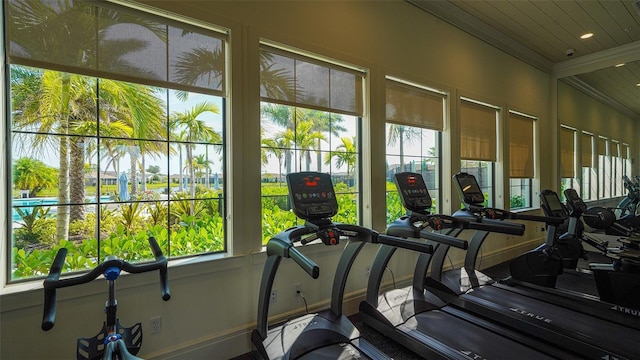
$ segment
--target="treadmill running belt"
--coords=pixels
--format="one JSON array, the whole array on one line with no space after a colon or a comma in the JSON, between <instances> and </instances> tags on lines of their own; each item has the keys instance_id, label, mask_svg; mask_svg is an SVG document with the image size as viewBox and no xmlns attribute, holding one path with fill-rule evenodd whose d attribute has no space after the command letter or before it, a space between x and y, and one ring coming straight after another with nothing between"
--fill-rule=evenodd
<instances>
[{"instance_id":1,"label":"treadmill running belt","mask_svg":"<svg viewBox=\"0 0 640 360\"><path fill-rule=\"evenodd\" d=\"M431 338L456 350L461 354L473 359L538 359L553 358L517 342L506 338L486 329L468 322L439 310L425 312L420 313L407 320L399 329L422 342L428 343L427 337Z\"/></svg>"},{"instance_id":2,"label":"treadmill running belt","mask_svg":"<svg viewBox=\"0 0 640 360\"><path fill-rule=\"evenodd\" d=\"M511 312L521 315L521 319L556 331L559 330L567 334L574 334L579 335L589 342L618 353L636 354L636 358L640 358L640 348L637 343L640 338L639 331L606 321L599 320L591 316L549 303L524 296L515 296L508 291L492 286L483 286L460 296L463 300L478 303L491 303L504 312ZM478 302L477 299L485 300L487 302Z\"/></svg>"}]
</instances>

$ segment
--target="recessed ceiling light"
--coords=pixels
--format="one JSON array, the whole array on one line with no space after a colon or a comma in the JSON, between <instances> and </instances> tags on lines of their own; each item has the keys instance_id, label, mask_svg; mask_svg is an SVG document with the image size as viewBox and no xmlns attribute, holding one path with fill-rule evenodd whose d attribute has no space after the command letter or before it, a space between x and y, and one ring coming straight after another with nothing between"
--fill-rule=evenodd
<instances>
[{"instance_id":1,"label":"recessed ceiling light","mask_svg":"<svg viewBox=\"0 0 640 360\"><path fill-rule=\"evenodd\" d=\"M618 63L620 64L616 64L615 67L621 67L625 65L625 63Z\"/></svg>"},{"instance_id":2,"label":"recessed ceiling light","mask_svg":"<svg viewBox=\"0 0 640 360\"><path fill-rule=\"evenodd\" d=\"M581 39L586 39L590 38L595 34L591 33L586 33L580 36Z\"/></svg>"},{"instance_id":3,"label":"recessed ceiling light","mask_svg":"<svg viewBox=\"0 0 640 360\"><path fill-rule=\"evenodd\" d=\"M640 83L639 83L635 85L638 87L640 87Z\"/></svg>"}]
</instances>

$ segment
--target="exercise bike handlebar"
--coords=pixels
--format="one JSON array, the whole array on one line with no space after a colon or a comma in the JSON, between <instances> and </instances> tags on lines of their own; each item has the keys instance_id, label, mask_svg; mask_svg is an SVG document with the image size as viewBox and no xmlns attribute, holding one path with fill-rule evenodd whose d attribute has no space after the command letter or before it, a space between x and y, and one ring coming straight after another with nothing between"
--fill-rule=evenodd
<instances>
[{"instance_id":1,"label":"exercise bike handlebar","mask_svg":"<svg viewBox=\"0 0 640 360\"><path fill-rule=\"evenodd\" d=\"M120 259L109 259L103 262L86 274L71 278L59 279L61 274L67 252L67 248L61 248L56 255L49 273L43 284L44 288L44 305L43 318L41 327L44 331L48 331L54 326L56 315L57 293L56 289L83 284L93 281L104 273L109 268L116 268L131 273L141 273L155 270L159 270L160 274L161 296L164 301L168 301L171 297L168 283L167 268L168 261L154 238L150 236L149 241L156 261L139 264L132 264Z\"/></svg>"}]
</instances>

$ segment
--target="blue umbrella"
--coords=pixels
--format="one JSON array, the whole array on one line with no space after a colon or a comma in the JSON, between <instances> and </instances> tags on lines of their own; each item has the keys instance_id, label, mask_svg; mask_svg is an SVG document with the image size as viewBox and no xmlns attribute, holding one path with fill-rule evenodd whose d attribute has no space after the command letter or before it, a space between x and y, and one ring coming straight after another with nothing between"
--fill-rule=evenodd
<instances>
[{"instance_id":1,"label":"blue umbrella","mask_svg":"<svg viewBox=\"0 0 640 360\"><path fill-rule=\"evenodd\" d=\"M130 198L128 190L128 178L125 172L122 172L118 180L118 192L120 201L128 201Z\"/></svg>"}]
</instances>

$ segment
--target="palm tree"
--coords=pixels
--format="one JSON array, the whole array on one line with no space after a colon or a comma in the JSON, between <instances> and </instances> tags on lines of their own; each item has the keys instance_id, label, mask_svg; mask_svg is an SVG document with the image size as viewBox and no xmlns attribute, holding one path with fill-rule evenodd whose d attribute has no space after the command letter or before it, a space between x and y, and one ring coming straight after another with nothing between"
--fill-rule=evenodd
<instances>
[{"instance_id":1,"label":"palm tree","mask_svg":"<svg viewBox=\"0 0 640 360\"><path fill-rule=\"evenodd\" d=\"M262 164L265 165L268 161L269 152L277 158L278 162L278 167L279 171L278 176L278 182L281 183L282 181L282 164L285 159L285 153L288 152L286 140L281 138L280 139L274 138L266 138L262 137L261 144L262 142L262 154L261 152Z\"/></svg>"},{"instance_id":2,"label":"palm tree","mask_svg":"<svg viewBox=\"0 0 640 360\"><path fill-rule=\"evenodd\" d=\"M313 110L307 109L303 109L303 120L311 121L313 125L311 130L332 135L337 136L341 133L347 131L341 124L344 120L342 116L324 111ZM321 153L317 152L318 171L321 171L322 162ZM317 139L317 149L320 149L322 139Z\"/></svg>"},{"instance_id":3,"label":"palm tree","mask_svg":"<svg viewBox=\"0 0 640 360\"><path fill-rule=\"evenodd\" d=\"M171 114L170 121L170 127L179 134L178 138L185 142L186 154L186 162L189 169L191 198L195 198L195 178L193 156L194 143L199 141L211 143L214 142L221 142L221 136L203 120L197 118L207 112L218 114L220 109L214 104L206 101L195 105L190 109L183 112L175 112Z\"/></svg>"},{"instance_id":4,"label":"palm tree","mask_svg":"<svg viewBox=\"0 0 640 360\"><path fill-rule=\"evenodd\" d=\"M356 164L358 156L357 157L355 142L355 137L351 138L347 137L341 137L342 144L339 146L332 152L325 154L325 158L324 161L326 165L330 165L332 159L335 158L335 164L337 168L347 165L347 176L346 181L349 185L350 176Z\"/></svg>"},{"instance_id":5,"label":"palm tree","mask_svg":"<svg viewBox=\"0 0 640 360\"><path fill-rule=\"evenodd\" d=\"M205 183L207 188L209 187L209 179L208 181L209 176L210 166L214 163L207 159L205 154L200 154L195 156L192 160L194 169L197 178L201 178L206 175Z\"/></svg>"},{"instance_id":6,"label":"palm tree","mask_svg":"<svg viewBox=\"0 0 640 360\"><path fill-rule=\"evenodd\" d=\"M266 103L261 105L261 115L269 120L273 123L284 128L284 132L279 133L281 135L288 130L291 130L292 136L288 136L291 141L284 148L289 148L293 143L293 133L295 125L295 115L292 110L298 111L298 108L277 104ZM292 153L289 149L284 152L286 171L287 173L291 173L292 169L292 164L291 157ZM286 142L289 140L282 140Z\"/></svg>"},{"instance_id":7,"label":"palm tree","mask_svg":"<svg viewBox=\"0 0 640 360\"><path fill-rule=\"evenodd\" d=\"M288 129L278 134L277 137L281 139L283 144L288 148L292 145L299 151L298 165L300 170L302 169L303 157L306 161L306 170L309 170L311 161L311 151L318 150L317 146L318 140L324 140L325 138L321 132L317 131L312 131L313 124L309 121L302 121L297 124L296 130Z\"/></svg>"},{"instance_id":8,"label":"palm tree","mask_svg":"<svg viewBox=\"0 0 640 360\"><path fill-rule=\"evenodd\" d=\"M418 128L407 126L395 124L390 124L388 131L389 131L388 135L387 144L390 146L395 146L397 142L399 144L400 158L400 171L404 171L404 146L412 144L416 140L420 139L421 135L421 130Z\"/></svg>"}]
</instances>

